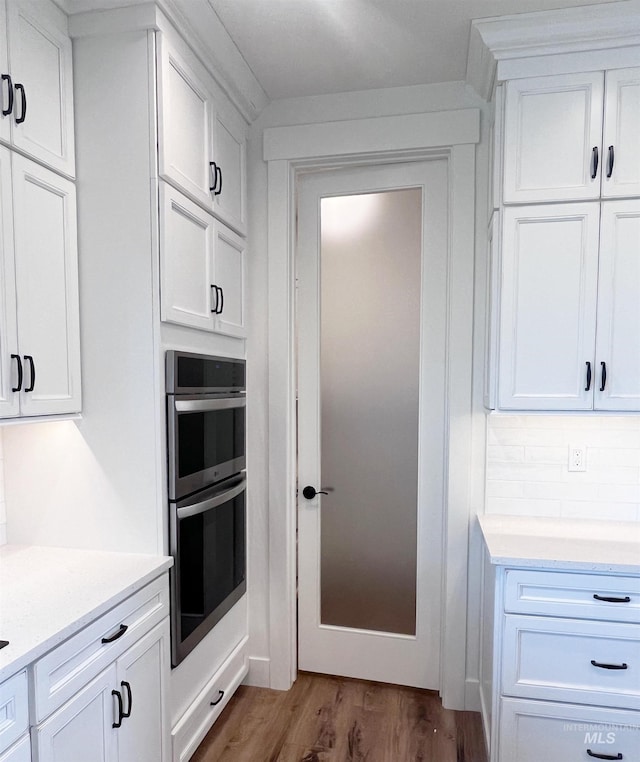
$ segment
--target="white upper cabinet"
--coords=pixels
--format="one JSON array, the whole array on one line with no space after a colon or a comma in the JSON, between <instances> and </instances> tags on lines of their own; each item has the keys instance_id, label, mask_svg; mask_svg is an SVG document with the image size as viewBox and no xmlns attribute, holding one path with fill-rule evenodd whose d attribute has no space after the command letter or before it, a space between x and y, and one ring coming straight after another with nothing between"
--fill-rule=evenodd
<instances>
[{"instance_id":1,"label":"white upper cabinet","mask_svg":"<svg viewBox=\"0 0 640 762\"><path fill-rule=\"evenodd\" d=\"M0 145L0 321L0 417L10 417L19 415L19 396L16 392L17 388L19 371L22 367L22 360L18 353L16 308L13 225L13 211L11 173L11 152Z\"/></svg>"},{"instance_id":2,"label":"white upper cabinet","mask_svg":"<svg viewBox=\"0 0 640 762\"><path fill-rule=\"evenodd\" d=\"M594 199L599 198L602 131L602 107L604 88L604 75L600 72L512 80L506 84L505 113L504 174L504 203Z\"/></svg>"},{"instance_id":3,"label":"white upper cabinet","mask_svg":"<svg viewBox=\"0 0 640 762\"><path fill-rule=\"evenodd\" d=\"M160 182L161 231L160 236L161 280L161 318L165 321L210 331L214 330L216 302L217 294L213 286L212 263L213 238L215 221L212 216L170 185Z\"/></svg>"},{"instance_id":4,"label":"white upper cabinet","mask_svg":"<svg viewBox=\"0 0 640 762\"><path fill-rule=\"evenodd\" d=\"M499 354L499 406L504 409L559 410L592 409L595 378L594 359L598 265L598 237L599 203L508 208L504 210L502 245L502 267Z\"/></svg>"},{"instance_id":5,"label":"white upper cabinet","mask_svg":"<svg viewBox=\"0 0 640 762\"><path fill-rule=\"evenodd\" d=\"M640 199L620 201L610 201L602 203L600 246L596 359L597 363L597 377L595 381L595 408L607 410L640 410Z\"/></svg>"},{"instance_id":6,"label":"white upper cabinet","mask_svg":"<svg viewBox=\"0 0 640 762\"><path fill-rule=\"evenodd\" d=\"M79 315L75 185L57 174L17 154L12 155L15 256L15 286L17 297L17 320L18 352L22 371L18 380L21 414L30 416L72 413L81 410Z\"/></svg>"},{"instance_id":7,"label":"white upper cabinet","mask_svg":"<svg viewBox=\"0 0 640 762\"><path fill-rule=\"evenodd\" d=\"M161 317L164 321L237 337L245 337L245 240L167 183L160 183L161 230L160 239L161 275Z\"/></svg>"},{"instance_id":8,"label":"white upper cabinet","mask_svg":"<svg viewBox=\"0 0 640 762\"><path fill-rule=\"evenodd\" d=\"M640 195L640 67L582 74L568 74L512 80L506 84L503 199L505 203L521 203L580 200Z\"/></svg>"},{"instance_id":9,"label":"white upper cabinet","mask_svg":"<svg viewBox=\"0 0 640 762\"><path fill-rule=\"evenodd\" d=\"M27 155L63 174L73 178L75 171L73 113L72 52L71 41L67 33L67 19L54 3L44 0L11 0L7 5L6 23L9 55L6 63L0 58L2 69L2 109L0 137Z\"/></svg>"},{"instance_id":10,"label":"white upper cabinet","mask_svg":"<svg viewBox=\"0 0 640 762\"><path fill-rule=\"evenodd\" d=\"M171 48L162 35L158 35L159 119L159 169L161 176L181 188L197 201L206 206L211 205L211 190L215 181L213 170L209 163L209 157L212 151L212 130L210 100L205 85L192 68Z\"/></svg>"},{"instance_id":11,"label":"white upper cabinet","mask_svg":"<svg viewBox=\"0 0 640 762\"><path fill-rule=\"evenodd\" d=\"M12 109L13 97L14 97L11 77L9 73L9 68L8 49L6 44L7 36L7 23L5 3L0 0L0 73L1 77L0 84L0 140L6 142L10 142L11 132L11 120L10 116Z\"/></svg>"},{"instance_id":12,"label":"white upper cabinet","mask_svg":"<svg viewBox=\"0 0 640 762\"><path fill-rule=\"evenodd\" d=\"M223 225L219 223L215 224L214 246L214 283L213 287L217 295L215 332L242 338L246 336L245 315L245 241Z\"/></svg>"},{"instance_id":13,"label":"white upper cabinet","mask_svg":"<svg viewBox=\"0 0 640 762\"><path fill-rule=\"evenodd\" d=\"M245 161L246 125L241 117L222 95L214 96L215 85L203 67L186 51L180 51L161 33L158 37L159 123L159 169L161 177L181 190L196 202L242 234L246 232L246 172Z\"/></svg>"},{"instance_id":14,"label":"white upper cabinet","mask_svg":"<svg viewBox=\"0 0 640 762\"><path fill-rule=\"evenodd\" d=\"M606 92L604 122L602 188L602 197L640 196L640 67L609 71L606 75Z\"/></svg>"}]
</instances>

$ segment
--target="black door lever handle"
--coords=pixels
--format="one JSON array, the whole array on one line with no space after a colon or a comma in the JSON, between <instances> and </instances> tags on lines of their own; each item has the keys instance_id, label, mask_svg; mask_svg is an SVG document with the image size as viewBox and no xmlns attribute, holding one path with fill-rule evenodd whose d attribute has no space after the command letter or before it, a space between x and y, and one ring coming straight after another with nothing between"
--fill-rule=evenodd
<instances>
[{"instance_id":1,"label":"black door lever handle","mask_svg":"<svg viewBox=\"0 0 640 762\"><path fill-rule=\"evenodd\" d=\"M308 485L303 488L302 493L305 498L309 500L315 498L317 494L328 494L328 491L318 490L318 491L312 486Z\"/></svg>"}]
</instances>

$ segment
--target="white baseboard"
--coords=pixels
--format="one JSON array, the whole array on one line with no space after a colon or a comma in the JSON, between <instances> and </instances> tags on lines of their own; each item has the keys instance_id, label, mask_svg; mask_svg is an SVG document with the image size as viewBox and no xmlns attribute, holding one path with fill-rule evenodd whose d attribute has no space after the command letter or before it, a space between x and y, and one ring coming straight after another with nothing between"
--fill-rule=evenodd
<instances>
[{"instance_id":1,"label":"white baseboard","mask_svg":"<svg viewBox=\"0 0 640 762\"><path fill-rule=\"evenodd\" d=\"M255 687L270 688L270 659L265 657L248 657L248 673L243 684Z\"/></svg>"},{"instance_id":2,"label":"white baseboard","mask_svg":"<svg viewBox=\"0 0 640 762\"><path fill-rule=\"evenodd\" d=\"M468 711L481 712L481 705L479 680L475 678L467 678L465 681L465 710Z\"/></svg>"}]
</instances>

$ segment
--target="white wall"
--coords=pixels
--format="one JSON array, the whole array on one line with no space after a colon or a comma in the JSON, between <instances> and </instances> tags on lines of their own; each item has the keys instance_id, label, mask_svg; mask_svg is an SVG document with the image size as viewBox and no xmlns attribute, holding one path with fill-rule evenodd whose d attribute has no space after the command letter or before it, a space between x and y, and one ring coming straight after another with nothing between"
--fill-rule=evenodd
<instances>
[{"instance_id":1,"label":"white wall","mask_svg":"<svg viewBox=\"0 0 640 762\"><path fill-rule=\"evenodd\" d=\"M636 416L599 416L491 415L488 420L487 445L486 513L630 521L640 521L640 418ZM568 472L568 454L570 446L586 447L586 472Z\"/></svg>"}]
</instances>

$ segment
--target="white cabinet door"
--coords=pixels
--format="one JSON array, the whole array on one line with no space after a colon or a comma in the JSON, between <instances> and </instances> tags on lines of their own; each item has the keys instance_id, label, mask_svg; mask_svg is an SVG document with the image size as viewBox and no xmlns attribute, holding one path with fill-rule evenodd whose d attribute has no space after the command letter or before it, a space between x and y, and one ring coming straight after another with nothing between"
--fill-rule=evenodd
<instances>
[{"instance_id":1,"label":"white cabinet door","mask_svg":"<svg viewBox=\"0 0 640 762\"><path fill-rule=\"evenodd\" d=\"M14 260L13 213L11 175L11 155L9 150L0 145L0 287L1 291L0 312L0 417L9 417L19 415L19 393L12 390L18 389L19 371L22 366L22 360L18 354Z\"/></svg>"},{"instance_id":2,"label":"white cabinet door","mask_svg":"<svg viewBox=\"0 0 640 762\"><path fill-rule=\"evenodd\" d=\"M601 221L596 359L598 375L595 385L595 408L607 410L640 410L640 200L632 200L603 202ZM606 378L602 375L606 369Z\"/></svg>"},{"instance_id":3,"label":"white cabinet door","mask_svg":"<svg viewBox=\"0 0 640 762\"><path fill-rule=\"evenodd\" d=\"M25 736L3 754L0 754L0 762L31 762L31 747L29 734Z\"/></svg>"},{"instance_id":4,"label":"white cabinet door","mask_svg":"<svg viewBox=\"0 0 640 762\"><path fill-rule=\"evenodd\" d=\"M214 193L215 213L238 232L244 233L246 229L246 190L245 184L246 166L246 126L237 112L229 106L225 108L220 104L215 104L215 142L213 158L218 172Z\"/></svg>"},{"instance_id":5,"label":"white cabinet door","mask_svg":"<svg viewBox=\"0 0 640 762\"><path fill-rule=\"evenodd\" d=\"M169 672L169 620L167 618L143 637L117 661L117 690L121 692L125 714L121 727L117 729L118 762L168 762L169 743L166 718L165 699L167 689L166 678Z\"/></svg>"},{"instance_id":6,"label":"white cabinet door","mask_svg":"<svg viewBox=\"0 0 640 762\"><path fill-rule=\"evenodd\" d=\"M636 196L640 195L640 67L610 71L606 74L602 185L602 197Z\"/></svg>"},{"instance_id":7,"label":"white cabinet door","mask_svg":"<svg viewBox=\"0 0 640 762\"><path fill-rule=\"evenodd\" d=\"M22 415L43 415L76 412L81 409L78 279L75 187L73 183L15 153L12 158L14 203L14 221L18 335L18 344L25 370L21 399Z\"/></svg>"},{"instance_id":8,"label":"white cabinet door","mask_svg":"<svg viewBox=\"0 0 640 762\"><path fill-rule=\"evenodd\" d=\"M214 250L214 287L217 287L218 301L215 328L216 332L238 337L246 337L245 314L245 250L246 242L232 231L220 223L216 223L215 227Z\"/></svg>"},{"instance_id":9,"label":"white cabinet door","mask_svg":"<svg viewBox=\"0 0 640 762\"><path fill-rule=\"evenodd\" d=\"M71 700L32 731L36 754L35 758L40 762L115 762L117 750L112 726L118 716L116 698L112 693L114 689L116 672L114 664L91 682Z\"/></svg>"},{"instance_id":10,"label":"white cabinet door","mask_svg":"<svg viewBox=\"0 0 640 762\"><path fill-rule=\"evenodd\" d=\"M215 222L212 216L167 183L160 183L161 230L160 241L161 265L161 320L202 329L214 331L215 311L217 305L216 292L213 287L212 260L214 226Z\"/></svg>"},{"instance_id":11,"label":"white cabinet door","mask_svg":"<svg viewBox=\"0 0 640 762\"><path fill-rule=\"evenodd\" d=\"M215 181L215 173L210 163L212 151L212 121L210 97L202 77L168 44L165 38L159 35L158 48L159 110L159 168L160 176L181 188L195 200L209 208L213 208L212 191Z\"/></svg>"},{"instance_id":12,"label":"white cabinet door","mask_svg":"<svg viewBox=\"0 0 640 762\"><path fill-rule=\"evenodd\" d=\"M12 126L12 143L23 151L53 168L71 177L75 175L75 162L73 120L72 46L67 31L67 18L50 0L13 0L7 4L10 67L15 93Z\"/></svg>"},{"instance_id":13,"label":"white cabinet door","mask_svg":"<svg viewBox=\"0 0 640 762\"><path fill-rule=\"evenodd\" d=\"M598 259L598 228L600 204L593 203L505 208L503 217L501 303L499 353L499 407L507 409L553 410L590 409L593 403L595 333ZM591 384L587 382L587 368L591 369Z\"/></svg>"},{"instance_id":14,"label":"white cabinet door","mask_svg":"<svg viewBox=\"0 0 640 762\"><path fill-rule=\"evenodd\" d=\"M4 2L0 2L0 74L2 77L0 84L0 140L7 142L10 140L12 114L11 116L13 93L12 82L9 71L8 50L6 43L7 35L7 29L6 8Z\"/></svg>"},{"instance_id":15,"label":"white cabinet door","mask_svg":"<svg viewBox=\"0 0 640 762\"><path fill-rule=\"evenodd\" d=\"M602 72L521 79L508 82L506 88L504 136L504 203L546 202L550 201L596 199L600 194L600 177L603 161L601 153L604 76Z\"/></svg>"}]
</instances>

